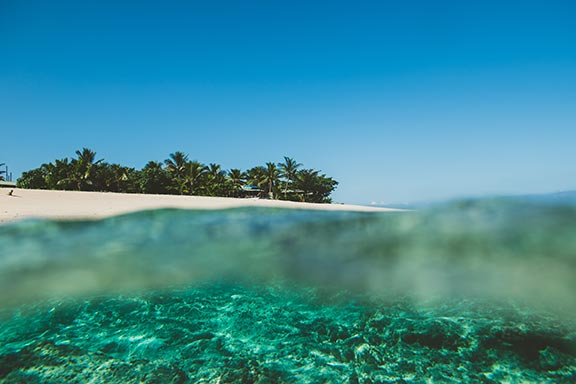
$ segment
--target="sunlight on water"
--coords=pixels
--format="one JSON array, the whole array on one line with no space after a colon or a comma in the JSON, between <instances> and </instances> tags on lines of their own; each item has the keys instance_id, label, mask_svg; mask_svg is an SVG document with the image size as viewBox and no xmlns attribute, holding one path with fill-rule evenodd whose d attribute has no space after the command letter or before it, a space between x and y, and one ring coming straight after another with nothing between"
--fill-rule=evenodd
<instances>
[{"instance_id":1,"label":"sunlight on water","mask_svg":"<svg viewBox=\"0 0 576 384\"><path fill-rule=\"evenodd\" d=\"M531 203L509 200L486 200L447 204L420 212L375 214L262 209L240 209L217 211L149 211L92 222L27 221L0 227L0 379L4 382L152 382L165 383L206 382L426 382L571 382L576 380L576 321L576 208L572 205Z\"/></svg>"}]
</instances>

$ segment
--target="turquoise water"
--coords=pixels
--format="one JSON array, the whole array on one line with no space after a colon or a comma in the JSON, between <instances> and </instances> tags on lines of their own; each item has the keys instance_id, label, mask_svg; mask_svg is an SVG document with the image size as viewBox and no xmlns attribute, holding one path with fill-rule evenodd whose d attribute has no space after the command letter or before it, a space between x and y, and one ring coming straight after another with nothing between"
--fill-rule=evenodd
<instances>
[{"instance_id":1,"label":"turquoise water","mask_svg":"<svg viewBox=\"0 0 576 384\"><path fill-rule=\"evenodd\" d=\"M148 211L91 222L26 221L0 227L0 382L71 383L97 382L195 383L256 382L260 383L513 382L576 382L576 205L570 202L499 199L448 203L416 212L388 213L348 213L247 208L216 211Z\"/></svg>"}]
</instances>

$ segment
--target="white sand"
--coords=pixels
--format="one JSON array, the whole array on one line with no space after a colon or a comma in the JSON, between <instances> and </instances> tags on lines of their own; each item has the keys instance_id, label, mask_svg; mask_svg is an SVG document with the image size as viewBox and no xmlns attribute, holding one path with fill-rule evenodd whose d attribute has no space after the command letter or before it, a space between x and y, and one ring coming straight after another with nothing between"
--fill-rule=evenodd
<instances>
[{"instance_id":1,"label":"white sand","mask_svg":"<svg viewBox=\"0 0 576 384\"><path fill-rule=\"evenodd\" d=\"M137 211L164 208L197 209L218 209L238 207L269 207L322 210L359 211L367 212L388 211L396 211L394 209L338 204L323 204L303 203L274 200L189 196L132 194L93 192L58 191L15 189L12 196L8 195L10 188L0 188L0 224L27 218L80 219L97 219Z\"/></svg>"}]
</instances>

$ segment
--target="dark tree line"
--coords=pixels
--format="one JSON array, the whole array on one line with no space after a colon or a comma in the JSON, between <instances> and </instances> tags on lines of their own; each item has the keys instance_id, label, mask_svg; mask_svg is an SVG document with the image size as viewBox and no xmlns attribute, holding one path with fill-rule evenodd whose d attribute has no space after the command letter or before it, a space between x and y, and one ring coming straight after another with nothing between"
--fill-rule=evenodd
<instances>
[{"instance_id":1,"label":"dark tree line","mask_svg":"<svg viewBox=\"0 0 576 384\"><path fill-rule=\"evenodd\" d=\"M213 163L207 165L189 158L185 153L179 151L171 154L164 162L150 161L140 170L116 164L111 164L97 158L95 152L84 147L81 151L76 151L76 157L71 159L65 158L44 164L37 168L23 173L16 183L20 188L89 191L100 191L130 193L167 194L232 197L256 196L268 198L310 202L331 202L330 195L339 183L317 170L304 168L292 158L284 157L284 162L278 163L269 162L262 166L257 166L245 171L238 169L223 170L220 165Z\"/></svg>"}]
</instances>

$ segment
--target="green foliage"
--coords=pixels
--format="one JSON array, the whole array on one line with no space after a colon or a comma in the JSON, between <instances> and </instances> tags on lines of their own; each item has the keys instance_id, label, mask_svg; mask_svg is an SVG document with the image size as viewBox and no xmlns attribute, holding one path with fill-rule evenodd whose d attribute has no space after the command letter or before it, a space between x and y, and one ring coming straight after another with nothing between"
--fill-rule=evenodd
<instances>
[{"instance_id":1,"label":"green foliage","mask_svg":"<svg viewBox=\"0 0 576 384\"><path fill-rule=\"evenodd\" d=\"M165 194L169 193L170 179L167 171L160 162L150 161L146 165L138 174L138 185L141 192L148 194Z\"/></svg>"},{"instance_id":2,"label":"green foliage","mask_svg":"<svg viewBox=\"0 0 576 384\"><path fill-rule=\"evenodd\" d=\"M94 181L92 185L98 190L113 192L130 193L140 192L139 176L139 172L132 168L125 167L118 164L111 164L103 163L95 169Z\"/></svg>"},{"instance_id":3,"label":"green foliage","mask_svg":"<svg viewBox=\"0 0 576 384\"><path fill-rule=\"evenodd\" d=\"M53 189L48 186L46 179L46 175L43 168L34 169L23 173L21 177L17 181L17 187L27 189Z\"/></svg>"},{"instance_id":4,"label":"green foliage","mask_svg":"<svg viewBox=\"0 0 576 384\"><path fill-rule=\"evenodd\" d=\"M220 165L214 163L210 163L205 169L205 184L204 186L205 194L209 196L222 196L226 195L226 172L222 170Z\"/></svg>"},{"instance_id":5,"label":"green foliage","mask_svg":"<svg viewBox=\"0 0 576 384\"><path fill-rule=\"evenodd\" d=\"M339 183L324 174L320 175L319 172L312 169L305 169L298 172L294 183L295 190L298 191L297 195L301 196L301 200L306 202L323 203L329 203L332 201L329 197L331 193Z\"/></svg>"},{"instance_id":6,"label":"green foliage","mask_svg":"<svg viewBox=\"0 0 576 384\"><path fill-rule=\"evenodd\" d=\"M231 197L239 197L241 193L242 188L245 184L246 180L246 174L239 169L232 169L227 173L225 182L226 188L225 186L226 192L226 196Z\"/></svg>"},{"instance_id":7,"label":"green foliage","mask_svg":"<svg viewBox=\"0 0 576 384\"><path fill-rule=\"evenodd\" d=\"M302 165L301 163L298 163L292 158L284 156L284 163L278 163L279 171L279 176L284 178L284 187L283 192L285 198L287 195L289 186L293 183L296 177L298 170Z\"/></svg>"},{"instance_id":8,"label":"green foliage","mask_svg":"<svg viewBox=\"0 0 576 384\"><path fill-rule=\"evenodd\" d=\"M279 180L279 172L277 167L275 163L269 162L266 165L264 176L261 182L267 186L268 196L271 200L274 198L276 190Z\"/></svg>"},{"instance_id":9,"label":"green foliage","mask_svg":"<svg viewBox=\"0 0 576 384\"><path fill-rule=\"evenodd\" d=\"M205 182L203 186L203 184L207 171L207 167L203 163L196 161L190 161L186 163L185 172L185 178L187 186L187 190L188 194L192 195L200 192L203 188L206 189Z\"/></svg>"},{"instance_id":10,"label":"green foliage","mask_svg":"<svg viewBox=\"0 0 576 384\"><path fill-rule=\"evenodd\" d=\"M262 183L262 181L265 177L266 169L262 166L257 166L250 169L246 172L246 179L248 183L248 184L260 187Z\"/></svg>"},{"instance_id":11,"label":"green foliage","mask_svg":"<svg viewBox=\"0 0 576 384\"><path fill-rule=\"evenodd\" d=\"M72 160L70 164L72 165L73 169L71 177L77 187L77 190L86 191L94 190L98 189L95 183L96 174L98 170L98 166L103 162L103 159L95 161L96 153L88 148L83 148L82 151L76 151L77 158Z\"/></svg>"},{"instance_id":12,"label":"green foliage","mask_svg":"<svg viewBox=\"0 0 576 384\"><path fill-rule=\"evenodd\" d=\"M180 151L172 153L163 162L149 161L141 171L118 164L110 164L101 159L96 161L96 152L84 147L81 151L76 151L76 157L71 160L67 158L56 160L52 163L42 164L39 168L24 172L16 184L22 188L63 190L102 191L128 193L169 194L239 197L259 195L259 197L311 202L330 202L330 195L339 183L314 169L299 169L303 165L286 156L283 163L268 162L263 166L256 166L244 172L239 169L223 170L220 164L211 163L207 166L195 160L190 161L188 155ZM252 186L247 192L246 186Z\"/></svg>"},{"instance_id":13,"label":"green foliage","mask_svg":"<svg viewBox=\"0 0 576 384\"><path fill-rule=\"evenodd\" d=\"M172 182L170 186L171 190L176 192L181 195L184 194L184 190L186 185L186 181L185 177L186 169L188 162L188 156L181 151L177 151L177 152L170 154L168 159L164 161Z\"/></svg>"}]
</instances>

